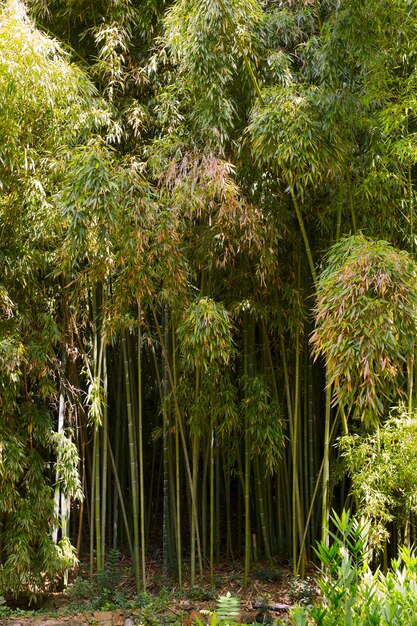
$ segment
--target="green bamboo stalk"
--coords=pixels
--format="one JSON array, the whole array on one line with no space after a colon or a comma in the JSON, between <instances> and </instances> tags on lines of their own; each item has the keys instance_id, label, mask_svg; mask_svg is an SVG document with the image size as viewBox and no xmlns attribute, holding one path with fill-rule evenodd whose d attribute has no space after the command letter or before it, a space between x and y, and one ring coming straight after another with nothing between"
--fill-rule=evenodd
<instances>
[{"instance_id":1,"label":"green bamboo stalk","mask_svg":"<svg viewBox=\"0 0 417 626\"><path fill-rule=\"evenodd\" d=\"M122 489L120 483L117 467L110 443L109 437L107 432L107 443L110 461L112 466L115 485L118 494L120 506L125 527L127 540L132 560L134 559L134 550L130 534L130 530L128 522L126 510L123 497Z\"/></svg>"},{"instance_id":2,"label":"green bamboo stalk","mask_svg":"<svg viewBox=\"0 0 417 626\"><path fill-rule=\"evenodd\" d=\"M76 411L77 417L77 431L79 438L79 448L81 452L81 484L83 497L81 501L78 522L78 526L76 550L77 558L80 559L83 528L84 512L84 502L88 500L88 492L86 470L86 454L85 417L84 412L81 408L80 412Z\"/></svg>"},{"instance_id":3,"label":"green bamboo stalk","mask_svg":"<svg viewBox=\"0 0 417 626\"><path fill-rule=\"evenodd\" d=\"M176 388L173 381L172 373L162 335L155 308L151 305L151 308L164 359L166 360L168 378L173 398L174 408L177 416L184 456L185 467L191 501L191 514L197 519L198 516L196 502L193 493L193 483L190 465L188 455L187 444L176 392ZM199 565L200 577L203 573L203 568L201 552L201 547L199 529L198 523L195 524L196 532L197 553Z\"/></svg>"},{"instance_id":4,"label":"green bamboo stalk","mask_svg":"<svg viewBox=\"0 0 417 626\"><path fill-rule=\"evenodd\" d=\"M168 445L169 419L166 404L166 398L168 394L168 376L169 350L169 333L168 310L165 304L163 319L163 328L164 344L167 357L162 364L163 409L162 413L163 417L163 577L166 582L168 579L168 551L169 535L168 531L169 509L169 495L168 472Z\"/></svg>"},{"instance_id":5,"label":"green bamboo stalk","mask_svg":"<svg viewBox=\"0 0 417 626\"><path fill-rule=\"evenodd\" d=\"M91 482L90 507L90 550L89 569L90 581L92 581L94 574L94 548L95 530L94 532L95 524L95 490L96 482L95 478L96 474L96 462L97 456L96 452L97 444L97 425L94 426L93 443L93 457L91 477L92 478Z\"/></svg>"},{"instance_id":6,"label":"green bamboo stalk","mask_svg":"<svg viewBox=\"0 0 417 626\"><path fill-rule=\"evenodd\" d=\"M414 257L415 248L414 221L414 211L412 173L412 164L410 160L408 160L407 169L408 167L408 187L409 209L410 233L410 254ZM413 406L414 385L415 353L415 348L414 346L412 357L407 364L408 370L408 374L407 378L408 384L408 409L411 414ZM407 111L406 126L408 135L408 117L409 113Z\"/></svg>"},{"instance_id":7,"label":"green bamboo stalk","mask_svg":"<svg viewBox=\"0 0 417 626\"><path fill-rule=\"evenodd\" d=\"M260 522L262 537L264 545L265 556L270 565L272 565L272 559L268 535L268 531L266 523L265 509L264 502L259 457L255 455L254 462L254 472L257 496L257 500Z\"/></svg>"},{"instance_id":8,"label":"green bamboo stalk","mask_svg":"<svg viewBox=\"0 0 417 626\"><path fill-rule=\"evenodd\" d=\"M181 526L181 491L180 468L179 426L178 417L179 415L175 414L175 465L176 487L176 543L178 575L178 582L180 591L182 591L182 549ZM173 382L176 389L177 384L176 349L176 341L174 325L173 323L171 336L173 357L172 360L172 368Z\"/></svg>"},{"instance_id":9,"label":"green bamboo stalk","mask_svg":"<svg viewBox=\"0 0 417 626\"><path fill-rule=\"evenodd\" d=\"M117 400L115 410L115 421L114 426L115 430L114 441L115 450L114 455L114 473L119 465L121 434L121 409L122 405L121 401L122 395L123 367L123 355L121 350L118 351L117 380L116 396ZM118 518L119 512L120 488L120 482L118 476L115 479L113 499L113 549L116 549L118 545ZM131 542L129 531L127 527L127 539ZM124 508L124 501L120 502L120 506ZM133 560L133 548L130 552Z\"/></svg>"},{"instance_id":10,"label":"green bamboo stalk","mask_svg":"<svg viewBox=\"0 0 417 626\"><path fill-rule=\"evenodd\" d=\"M97 413L93 415L94 425L93 460L93 467L92 478L94 485L91 496L91 529L92 537L90 540L90 575L92 575L93 569L93 552L94 538L93 528L95 528L96 546L96 566L97 572L101 572L104 567L104 556L102 550L101 530L102 526L101 521L101 505L100 500L101 496L100 451L99 426L101 426L102 416L102 407L100 406ZM91 385L101 385L102 380L101 375L103 360L104 340L100 332L101 318L101 307L103 303L103 293L101 284L97 283L94 290L94 296L92 299L92 319L94 327L93 340L93 371L91 370L85 350L83 353Z\"/></svg>"},{"instance_id":11,"label":"green bamboo stalk","mask_svg":"<svg viewBox=\"0 0 417 626\"><path fill-rule=\"evenodd\" d=\"M297 566L298 528L298 517L301 512L299 509L297 496L299 487L298 478L298 438L299 416L300 366L300 353L299 328L297 328L296 341L295 383L293 422L291 446L292 460L292 549L293 557L294 577L298 574Z\"/></svg>"},{"instance_id":12,"label":"green bamboo stalk","mask_svg":"<svg viewBox=\"0 0 417 626\"><path fill-rule=\"evenodd\" d=\"M126 394L126 404L128 428L131 489L133 521L134 545L134 566L135 580L137 593L139 593L141 587L140 570L139 528L138 493L137 466L136 462L134 430L132 404L131 398L130 371L128 359L128 353L126 335L127 331L122 332L122 343L124 363L125 384Z\"/></svg>"},{"instance_id":13,"label":"green bamboo stalk","mask_svg":"<svg viewBox=\"0 0 417 626\"><path fill-rule=\"evenodd\" d=\"M215 486L214 490L215 496L215 513L214 517L215 521L215 537L214 541L215 545L215 562L218 562L220 558L220 522L221 514L223 510L221 507L221 491L220 487L221 485L220 462L220 452L218 443L215 439L214 454L215 478ZM215 438L216 436L216 430L215 432Z\"/></svg>"},{"instance_id":14,"label":"green bamboo stalk","mask_svg":"<svg viewBox=\"0 0 417 626\"><path fill-rule=\"evenodd\" d=\"M297 535L301 538L303 531L301 512L301 505L299 495L298 470L297 460L298 438L299 391L299 330L298 328L296 339L296 365L295 380L294 409L293 409L286 356L285 343L281 333L280 337L281 357L283 366L284 380L286 393L291 447L291 451L292 467L293 471L292 475L291 512L291 532L292 540L293 564L295 575L298 573L297 558Z\"/></svg>"},{"instance_id":15,"label":"green bamboo stalk","mask_svg":"<svg viewBox=\"0 0 417 626\"><path fill-rule=\"evenodd\" d=\"M174 571L174 565L176 557L177 518L175 514L176 508L176 488L174 479L175 473L175 450L173 438L169 436L168 461L169 489L169 510L173 512L169 517L169 541L168 545L169 553L168 551L170 573ZM170 427L170 434L172 431L172 427Z\"/></svg>"},{"instance_id":16,"label":"green bamboo stalk","mask_svg":"<svg viewBox=\"0 0 417 626\"><path fill-rule=\"evenodd\" d=\"M309 482L308 489L309 497L308 501L311 501L312 495L314 491L315 481L315 474L316 470L315 465L315 446L314 425L313 384L313 371L311 362L309 359L308 368L308 423L307 427L308 431L308 472ZM307 524L307 531L310 532L310 537L313 537L312 529ZM312 542L308 542L309 547Z\"/></svg>"},{"instance_id":17,"label":"green bamboo stalk","mask_svg":"<svg viewBox=\"0 0 417 626\"><path fill-rule=\"evenodd\" d=\"M299 471L302 477L300 481L301 489L300 497L302 514L304 520L307 512L306 508L308 505L310 492L309 488L310 486L308 469L309 467L309 447L308 418L309 389L308 384L308 337L304 336L303 360L304 382L303 409L301 419L301 428L299 432L299 445L302 451L302 466ZM303 562L304 567L307 559L307 558L307 553ZM301 571L299 576L304 577L304 571Z\"/></svg>"},{"instance_id":18,"label":"green bamboo stalk","mask_svg":"<svg viewBox=\"0 0 417 626\"><path fill-rule=\"evenodd\" d=\"M227 558L234 560L233 544L232 539L231 503L230 499L231 495L231 487L230 483L231 479L229 466L228 459L228 454L226 450L224 454L223 470L224 474L225 490L226 519L226 552ZM225 441L225 445L227 449L227 444Z\"/></svg>"},{"instance_id":19,"label":"green bamboo stalk","mask_svg":"<svg viewBox=\"0 0 417 626\"><path fill-rule=\"evenodd\" d=\"M178 471L178 477L176 474L176 485L175 489L171 482L169 485L169 491L173 508L175 511L179 510L180 489L179 458L179 435L176 431L176 446L178 443L178 454L176 457L176 473ZM156 376L163 416L163 420L168 419L163 415L166 410L165 401L165 397L168 391L164 387L164 383L159 372L158 364L153 343L152 341L151 348L152 358L153 358ZM162 567L166 569L166 576L168 576L169 563L172 562L172 557L169 542L169 524L170 518L166 520L166 528L162 533L167 535L165 539L167 547L165 552L166 556L165 562ZM176 538L177 546L181 546L181 538L179 539L180 543L178 545L178 535L180 536L181 530L178 517L178 512L175 518L172 522L173 526L173 532ZM166 453L168 461L167 477L173 472L169 469L172 465L171 452L169 446L167 446ZM173 363L173 377L176 385L176 373L175 354L174 352ZM165 371L166 365L163 365L163 370L162 375L167 374L167 379L169 382L169 364ZM151 483L152 485L155 462L155 447L154 450L152 468L152 476ZM178 418L176 410L174 413L176 428L178 427ZM149 509L148 524L149 528L151 517L151 512ZM174 335L175 330L173 327L171 334ZM182 572L179 578L182 581ZM164 468L164 455L162 461ZM178 567L182 567L181 562Z\"/></svg>"},{"instance_id":20,"label":"green bamboo stalk","mask_svg":"<svg viewBox=\"0 0 417 626\"><path fill-rule=\"evenodd\" d=\"M143 409L142 386L142 363L141 352L142 348L141 343L141 306L138 300L138 345L137 349L138 371L137 389L138 401L138 435L139 475L140 519L141 551L142 577L142 582L143 590L146 591L146 557L145 550L146 546L145 527L145 505L144 482L144 470L143 447Z\"/></svg>"},{"instance_id":21,"label":"green bamboo stalk","mask_svg":"<svg viewBox=\"0 0 417 626\"><path fill-rule=\"evenodd\" d=\"M201 486L201 529L203 562L207 563L207 526L208 528L207 519L207 495L208 483L207 476L209 472L210 446L210 438L208 435L205 442L202 446L203 456L203 470L202 477L200 482Z\"/></svg>"},{"instance_id":22,"label":"green bamboo stalk","mask_svg":"<svg viewBox=\"0 0 417 626\"><path fill-rule=\"evenodd\" d=\"M301 560L303 555L303 551L307 535L308 529L314 508L315 502L319 489L319 488L322 483L322 477L325 463L325 459L323 456L320 468L318 473L314 490L312 495L303 535L301 541L300 551L299 556L299 561L297 565L297 569L299 570L301 565ZM330 442L333 440L337 422L337 418L338 412L334 421L332 427L329 438ZM350 507L345 507L346 509Z\"/></svg>"},{"instance_id":23,"label":"green bamboo stalk","mask_svg":"<svg viewBox=\"0 0 417 626\"><path fill-rule=\"evenodd\" d=\"M328 528L330 513L330 508L328 495L329 483L330 457L330 428L331 406L331 384L327 384L325 399L325 428L324 439L323 462L323 477L322 500L322 541L327 547L329 542L329 528Z\"/></svg>"},{"instance_id":24,"label":"green bamboo stalk","mask_svg":"<svg viewBox=\"0 0 417 626\"><path fill-rule=\"evenodd\" d=\"M191 498L197 509L198 479L198 468L200 445L200 437L194 433L192 440L192 483ZM196 538L198 530L198 518L196 514L191 516L191 538L190 536L191 543L190 566L190 580L191 586L195 585L196 546Z\"/></svg>"},{"instance_id":25,"label":"green bamboo stalk","mask_svg":"<svg viewBox=\"0 0 417 626\"><path fill-rule=\"evenodd\" d=\"M251 555L251 531L250 508L250 447L251 443L250 438L250 432L247 413L245 411L245 424L244 447L244 508L245 530L245 558L244 581L244 586L248 586ZM245 313L243 321L244 353L243 357L244 361L244 375L246 381L249 374L249 316Z\"/></svg>"},{"instance_id":26,"label":"green bamboo stalk","mask_svg":"<svg viewBox=\"0 0 417 626\"><path fill-rule=\"evenodd\" d=\"M342 208L342 198L340 198L339 203L337 209L337 213L336 234L336 241L340 240L341 228ZM341 191L343 191L343 184L341 187Z\"/></svg>"},{"instance_id":27,"label":"green bamboo stalk","mask_svg":"<svg viewBox=\"0 0 417 626\"><path fill-rule=\"evenodd\" d=\"M354 235L357 231L357 225L354 201L351 183L349 178L348 183L348 187L349 205L351 214L353 233Z\"/></svg>"},{"instance_id":28,"label":"green bamboo stalk","mask_svg":"<svg viewBox=\"0 0 417 626\"><path fill-rule=\"evenodd\" d=\"M274 538L277 537L276 528L275 508L273 506L272 496L273 488L274 477L272 475L268 474L262 485L263 491L264 496L263 497L265 504L265 515L268 522L268 532L269 530L268 539L271 553L272 555L272 550L271 546L273 545Z\"/></svg>"},{"instance_id":29,"label":"green bamboo stalk","mask_svg":"<svg viewBox=\"0 0 417 626\"><path fill-rule=\"evenodd\" d=\"M250 435L248 430L246 427L245 434L245 481L244 502L245 534L245 560L244 583L245 587L248 585L250 564L251 560L251 534L250 511Z\"/></svg>"},{"instance_id":30,"label":"green bamboo stalk","mask_svg":"<svg viewBox=\"0 0 417 626\"><path fill-rule=\"evenodd\" d=\"M284 535L284 524L283 517L284 519L283 504L283 496L281 488L281 484L282 474L280 467L275 483L276 514L277 524L277 536L280 540ZM281 459L281 466L285 463L285 459Z\"/></svg>"},{"instance_id":31,"label":"green bamboo stalk","mask_svg":"<svg viewBox=\"0 0 417 626\"><path fill-rule=\"evenodd\" d=\"M213 419L211 419L210 434L210 474L209 478L210 482L210 552L209 556L210 564L210 581L212 588L214 585L214 543L215 513L215 505L214 482L214 468L215 464L214 453L214 436L215 438Z\"/></svg>"},{"instance_id":32,"label":"green bamboo stalk","mask_svg":"<svg viewBox=\"0 0 417 626\"><path fill-rule=\"evenodd\" d=\"M100 443L99 432L100 424L95 423L94 428L94 474L94 514L96 538L96 566L97 572L101 572L104 568L104 559L102 551L101 530L101 508L100 504L101 494L100 481L101 483L100 464ZM98 363L96 376L99 381L101 377L101 368L102 350L100 350L100 355L96 363Z\"/></svg>"},{"instance_id":33,"label":"green bamboo stalk","mask_svg":"<svg viewBox=\"0 0 417 626\"><path fill-rule=\"evenodd\" d=\"M312 255L310 244L307 233L305 227L299 203L296 195L288 177L286 177L286 181L288 185L298 221L302 235L303 240L313 281L315 287L317 290L318 279Z\"/></svg>"},{"instance_id":34,"label":"green bamboo stalk","mask_svg":"<svg viewBox=\"0 0 417 626\"><path fill-rule=\"evenodd\" d=\"M267 368L270 374L268 379L271 381L271 385L274 399L280 405L280 400L278 392L278 387L273 360L271 352L270 342L266 326L265 319L261 316L261 326L263 338L262 347L263 345L263 351L266 355Z\"/></svg>"},{"instance_id":35,"label":"green bamboo stalk","mask_svg":"<svg viewBox=\"0 0 417 626\"><path fill-rule=\"evenodd\" d=\"M272 356L269 338L264 317L261 317L261 327L263 339L262 343L263 347L263 352L265 359L265 366L268 370L269 374L269 378L271 385L273 397L277 405L281 405L280 398L278 392L278 386L273 359ZM279 476L276 481L276 497L277 501L276 512L276 521L278 537L283 537L283 523L282 514L283 510L282 501L283 496L281 488L281 481ZM270 523L269 525L272 526L273 514L272 501L269 505L270 515L266 517ZM266 493L270 501L271 499L271 494L272 484L270 490ZM272 528L270 528L270 540L273 537ZM282 459L281 466L286 462Z\"/></svg>"},{"instance_id":36,"label":"green bamboo stalk","mask_svg":"<svg viewBox=\"0 0 417 626\"><path fill-rule=\"evenodd\" d=\"M284 338L281 332L280 337L280 348L284 380L288 417L290 442L293 438L293 407L291 391L289 377ZM288 472L286 464L283 462L283 469L285 473L285 479L283 482L282 486L285 491L287 502L286 510L288 511L286 523L289 535L292 527L292 522L290 518L290 513L291 509L289 493L287 487L288 483Z\"/></svg>"},{"instance_id":37,"label":"green bamboo stalk","mask_svg":"<svg viewBox=\"0 0 417 626\"><path fill-rule=\"evenodd\" d=\"M244 520L244 502L242 502L244 495L244 489L238 489L237 498L237 551L238 555L242 555L242 534L243 536L242 529L243 525L242 520ZM240 474L243 479L243 473L241 472Z\"/></svg>"},{"instance_id":38,"label":"green bamboo stalk","mask_svg":"<svg viewBox=\"0 0 417 626\"><path fill-rule=\"evenodd\" d=\"M151 353L154 365L154 372L157 382L157 387L159 395L160 405L162 407L164 407L164 398L162 381L154 345L153 340L150 345L151 349ZM153 492L154 480L156 461L156 441L153 447L152 464L151 477L149 493L149 500L151 503L153 496ZM148 527L147 533L149 536L149 529L151 524L152 516L152 512L150 506L148 510L147 529ZM158 502L158 496L154 499Z\"/></svg>"},{"instance_id":39,"label":"green bamboo stalk","mask_svg":"<svg viewBox=\"0 0 417 626\"><path fill-rule=\"evenodd\" d=\"M55 486L54 501L54 513L55 517L53 530L52 535L53 542L56 544L58 543L58 531L59 527L58 522L60 515L60 507L61 487L58 478L58 472L56 472ZM57 430L58 434L64 432L65 399L62 383L60 389L59 401L58 418L58 425Z\"/></svg>"},{"instance_id":40,"label":"green bamboo stalk","mask_svg":"<svg viewBox=\"0 0 417 626\"><path fill-rule=\"evenodd\" d=\"M107 351L104 347L103 356L103 409L102 432L103 436L102 445L101 499L101 527L100 531L101 547L101 557L104 567L105 557L105 533L106 525L107 503L107 477L108 469L107 465L108 455L108 448L107 444L108 438L108 387L107 364Z\"/></svg>"},{"instance_id":41,"label":"green bamboo stalk","mask_svg":"<svg viewBox=\"0 0 417 626\"><path fill-rule=\"evenodd\" d=\"M97 572L101 572L104 568L104 562L102 550L101 531L101 500L100 477L100 456L99 433L99 427L95 425L94 440L94 467L95 471L94 476L94 513L96 537L96 566Z\"/></svg>"}]
</instances>

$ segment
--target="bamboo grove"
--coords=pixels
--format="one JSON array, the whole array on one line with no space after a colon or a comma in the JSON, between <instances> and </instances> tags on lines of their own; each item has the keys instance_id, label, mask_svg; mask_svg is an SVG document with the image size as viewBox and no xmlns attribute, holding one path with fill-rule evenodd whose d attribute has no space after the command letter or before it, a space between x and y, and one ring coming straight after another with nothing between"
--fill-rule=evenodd
<instances>
[{"instance_id":1,"label":"bamboo grove","mask_svg":"<svg viewBox=\"0 0 417 626\"><path fill-rule=\"evenodd\" d=\"M67 0L5 0L0 5L0 586L4 593L33 592L65 576L78 557L89 557L92 576L104 569L110 547L132 556L137 591L147 588L147 562L157 562L163 576L195 584L206 571L213 582L218 561L242 560L246 583L255 561L291 560L295 573L303 573L317 539L328 537L330 509L350 508L373 519L375 559L395 556L397 544L415 540L416 475L415 368L417 297L414 230L416 162L417 8L415 0Z\"/></svg>"}]
</instances>

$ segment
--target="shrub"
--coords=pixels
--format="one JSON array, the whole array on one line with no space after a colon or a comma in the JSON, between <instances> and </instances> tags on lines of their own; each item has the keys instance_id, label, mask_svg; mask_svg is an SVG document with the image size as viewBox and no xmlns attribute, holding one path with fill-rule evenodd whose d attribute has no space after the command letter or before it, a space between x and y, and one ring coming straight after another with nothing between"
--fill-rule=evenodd
<instances>
[{"instance_id":1,"label":"shrub","mask_svg":"<svg viewBox=\"0 0 417 626\"><path fill-rule=\"evenodd\" d=\"M369 523L361 524L344 511L340 518L334 513L333 519L337 532L332 535L334 541L329 547L321 542L316 550L322 565L322 574L318 581L321 592L321 601L310 608L296 608L292 614L293 622L298 626L305 626L310 623L320 626L417 626L417 614L415 608L417 604L417 555L404 547L400 549L398 558L392 564L391 569L386 575L379 571L372 573L368 565L369 552L368 547Z\"/></svg>"}]
</instances>

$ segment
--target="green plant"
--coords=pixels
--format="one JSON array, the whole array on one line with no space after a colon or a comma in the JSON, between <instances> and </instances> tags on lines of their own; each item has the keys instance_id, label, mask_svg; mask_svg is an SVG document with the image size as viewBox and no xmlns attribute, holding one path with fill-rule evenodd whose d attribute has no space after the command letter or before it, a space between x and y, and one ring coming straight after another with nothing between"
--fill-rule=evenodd
<instances>
[{"instance_id":1,"label":"green plant","mask_svg":"<svg viewBox=\"0 0 417 626\"><path fill-rule=\"evenodd\" d=\"M393 522L407 526L407 521L417 509L416 493L417 489L417 459L415 454L417 443L417 417L415 412L409 413L404 406L392 410L389 419L374 432L365 436L355 435L346 436L339 439L339 444L347 470L351 480L351 491L357 501L359 513L372 521L369 538L372 548L377 552L383 547L384 543L389 537L389 525Z\"/></svg>"},{"instance_id":2,"label":"green plant","mask_svg":"<svg viewBox=\"0 0 417 626\"><path fill-rule=\"evenodd\" d=\"M120 567L120 551L111 548L108 553L106 565L104 569L98 573L94 583L87 580L81 576L77 577L72 584L70 584L67 591L68 595L73 601L71 606L75 607L75 602L84 609L89 608L93 610L109 610L131 606L126 593L122 586L123 580L122 571ZM76 602L80 600L85 602L83 603Z\"/></svg>"},{"instance_id":3,"label":"green plant","mask_svg":"<svg viewBox=\"0 0 417 626\"><path fill-rule=\"evenodd\" d=\"M214 612L207 610L201 610L193 617L193 622L199 626L202 626L206 621L206 616L211 626L223 625L224 626L232 626L238 624L241 606L239 598L230 594L230 592L225 593L227 594L217 597L216 608Z\"/></svg>"},{"instance_id":4,"label":"green plant","mask_svg":"<svg viewBox=\"0 0 417 626\"><path fill-rule=\"evenodd\" d=\"M259 581L270 582L281 582L283 577L282 570L275 568L266 566L264 567L259 567L255 570L254 574Z\"/></svg>"},{"instance_id":5,"label":"green plant","mask_svg":"<svg viewBox=\"0 0 417 626\"><path fill-rule=\"evenodd\" d=\"M93 586L89 580L87 580L81 576L77 576L73 582L68 586L66 591L68 596L75 599L87 599L91 598L94 592Z\"/></svg>"},{"instance_id":6,"label":"green plant","mask_svg":"<svg viewBox=\"0 0 417 626\"><path fill-rule=\"evenodd\" d=\"M358 419L366 428L375 427L379 422L385 410L403 395L404 364L412 362L414 351L414 339L417 327L416 307L417 303L416 279L417 265L407 252L398 250L384 241L374 241L361 235L345 237L331 247L327 267L321 274L317 289L316 328L311 338L314 355L325 357L328 375L328 387L333 393L333 403L341 406L348 416Z\"/></svg>"},{"instance_id":7,"label":"green plant","mask_svg":"<svg viewBox=\"0 0 417 626\"><path fill-rule=\"evenodd\" d=\"M122 580L120 565L120 552L116 549L109 549L106 566L102 571L98 572L96 581L98 593L97 597L94 602L95 608L100 608L108 611L110 608L124 606L126 603L126 595L120 587Z\"/></svg>"},{"instance_id":8,"label":"green plant","mask_svg":"<svg viewBox=\"0 0 417 626\"><path fill-rule=\"evenodd\" d=\"M9 607L7 605L5 598L2 596L0 596L0 618L5 618L10 617L11 611Z\"/></svg>"},{"instance_id":9,"label":"green plant","mask_svg":"<svg viewBox=\"0 0 417 626\"><path fill-rule=\"evenodd\" d=\"M316 550L322 564L322 572L317 581L321 591L321 598L313 607L305 609L298 606L292 613L292 619L297 626L306 626L309 622L321 626L363 626L367 625L390 626L415 626L417 622L415 607L417 600L417 555L404 547L400 548L398 558L393 561L391 569L386 575L379 571L372 573L368 565L369 553L369 523L360 523L344 511L339 518L334 512L332 520L337 532L332 534L333 541L329 547L321 542Z\"/></svg>"},{"instance_id":10,"label":"green plant","mask_svg":"<svg viewBox=\"0 0 417 626\"><path fill-rule=\"evenodd\" d=\"M203 588L197 585L193 585L188 592L188 596L190 599L202 601L203 600L212 600L216 597L213 589L209 589Z\"/></svg>"},{"instance_id":11,"label":"green plant","mask_svg":"<svg viewBox=\"0 0 417 626\"><path fill-rule=\"evenodd\" d=\"M315 582L312 578L308 576L303 579L299 576L294 576L291 581L290 586L290 591L289 593L291 601L298 603L302 605L308 605L313 604L316 598L317 594L317 586Z\"/></svg>"},{"instance_id":12,"label":"green plant","mask_svg":"<svg viewBox=\"0 0 417 626\"><path fill-rule=\"evenodd\" d=\"M233 621L237 622L239 617L241 607L239 598L230 594L228 591L225 595L220 596L217 600L217 607L216 612L218 617L220 621Z\"/></svg>"},{"instance_id":13,"label":"green plant","mask_svg":"<svg viewBox=\"0 0 417 626\"><path fill-rule=\"evenodd\" d=\"M281 543L301 572L320 528L327 529L332 499L343 499L344 489L333 491L329 473L340 418L356 415L372 426L403 393L412 405L415 394L414 325L406 321L415 308L403 282L412 266L391 264L400 249L415 253L416 163L416 3L412 0L170 0L89 2L85 0L2 0L0 12L0 472L1 591L36 590L64 577L69 562L62 543L56 551L50 539L76 532L78 554L90 543L91 574L105 570L105 546L119 546L133 557L137 591L146 589L146 557L161 538L164 581L176 566L180 589L184 572L183 555L191 555L191 585L197 564L209 563L213 587L213 567L225 548L227 560L245 558L245 585L258 555L271 564ZM322 357L314 366L308 345L313 297L324 252L345 234L363 232L370 238L356 238L356 255L351 255L322 299L329 315L321 339L329 383L325 399ZM68 490L79 469L85 500L69 512ZM59 440L71 423L80 463ZM401 511L398 532L416 538L415 528ZM99 603L120 602L103 579ZM317 486L322 479L322 520L318 520ZM147 446L153 428L164 431L161 440ZM370 255L385 247L385 266ZM355 320L344 314L355 295ZM162 514L162 538L153 523ZM23 6L40 24L40 31L29 20ZM376 292L360 293L368 281ZM374 242L391 240L396 248ZM360 280L347 282L353 270ZM94 95L97 88L109 107Z\"/></svg>"}]
</instances>

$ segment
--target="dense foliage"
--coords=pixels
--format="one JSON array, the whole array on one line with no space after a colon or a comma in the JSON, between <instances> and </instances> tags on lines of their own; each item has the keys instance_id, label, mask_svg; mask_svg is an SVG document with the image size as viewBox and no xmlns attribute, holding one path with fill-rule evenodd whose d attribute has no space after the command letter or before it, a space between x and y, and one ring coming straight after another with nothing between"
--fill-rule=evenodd
<instances>
[{"instance_id":1,"label":"dense foliage","mask_svg":"<svg viewBox=\"0 0 417 626\"><path fill-rule=\"evenodd\" d=\"M368 536L370 524L360 525L343 510L340 518L336 515L333 520L337 531L330 547L320 543L317 551L322 565L325 569L318 582L322 596L321 601L306 610L298 607L293 613L294 623L298 626L305 626L310 623L323 626L330 625L344 625L361 626L365 624L405 626L416 624L415 614L417 561L415 553L404 547L399 550L398 558L393 560L391 571L384 573L380 571L372 572L369 566L369 547Z\"/></svg>"},{"instance_id":2,"label":"dense foliage","mask_svg":"<svg viewBox=\"0 0 417 626\"><path fill-rule=\"evenodd\" d=\"M98 0L2 0L0 6L0 584L4 593L35 593L62 578L78 556L90 553L91 572L102 572L109 547L132 553L137 589L146 588L146 561L150 553L160 558L163 576L176 575L181 587L185 571L192 584L206 567L213 581L216 561L244 557L246 582L254 559L292 558L295 572L302 572L318 537L328 546L329 508L342 509L347 498L380 525L378 538L387 560L395 555L396 542L416 539L411 521L415 511L414 461L411 452L396 460L394 450L403 436L408 452L414 443L416 293L415 232L417 6L413 0L175 0ZM396 418L390 409L404 402Z\"/></svg>"}]
</instances>

